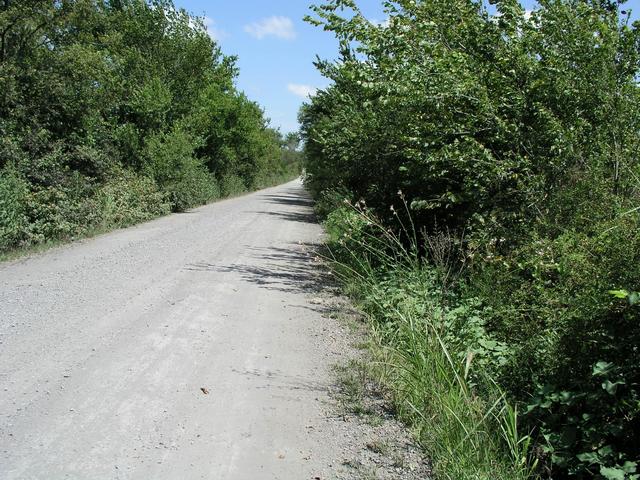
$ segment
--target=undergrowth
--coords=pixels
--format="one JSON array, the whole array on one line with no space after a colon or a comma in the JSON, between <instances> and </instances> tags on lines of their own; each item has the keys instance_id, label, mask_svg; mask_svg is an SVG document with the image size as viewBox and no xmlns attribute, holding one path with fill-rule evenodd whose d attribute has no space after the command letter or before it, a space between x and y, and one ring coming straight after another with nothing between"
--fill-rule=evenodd
<instances>
[{"instance_id":1,"label":"undergrowth","mask_svg":"<svg viewBox=\"0 0 640 480\"><path fill-rule=\"evenodd\" d=\"M403 232L410 240L407 245L400 236L380 223L363 205L340 207L329 215L325 225L329 234L329 260L333 270L370 321L376 362L375 371L377 378L391 393L396 411L415 433L417 439L432 459L437 478L456 480L513 480L534 478L537 462L531 454L532 438L519 425L519 412L482 367L485 339L479 322L467 322L476 315L477 304L459 301L449 287L456 274L446 252L455 243L447 236L433 237L427 242L440 264L426 262L419 251L418 236L411 225L403 225Z\"/></svg>"},{"instance_id":2,"label":"undergrowth","mask_svg":"<svg viewBox=\"0 0 640 480\"><path fill-rule=\"evenodd\" d=\"M205 176L184 180L162 191L151 179L120 169L103 185L90 192L85 191L78 193L48 189L32 192L15 177L10 175L3 176L0 170L0 262L12 260L22 256L43 251L70 241L96 236L110 231L135 225L169 214L174 210L180 212L215 201L244 194L250 191L235 178L224 178L219 187L215 179ZM294 179L298 173L278 174L274 173L257 183L251 190L255 190L285 183Z\"/></svg>"},{"instance_id":3,"label":"undergrowth","mask_svg":"<svg viewBox=\"0 0 640 480\"><path fill-rule=\"evenodd\" d=\"M528 451L540 477L557 480L640 480L640 185L640 22L634 20L633 1L561 0L539 2L527 11L519 0L380 1L389 19L383 24L369 21L356 0L325 0L314 6L308 22L332 33L340 43L339 57L316 64L329 83L300 110L308 187L328 217L337 272L371 318L385 351L384 363L401 408L437 460L442 476L456 478L498 477L516 478L528 469L522 453ZM335 204L339 197L362 202L356 208Z\"/></svg>"}]
</instances>

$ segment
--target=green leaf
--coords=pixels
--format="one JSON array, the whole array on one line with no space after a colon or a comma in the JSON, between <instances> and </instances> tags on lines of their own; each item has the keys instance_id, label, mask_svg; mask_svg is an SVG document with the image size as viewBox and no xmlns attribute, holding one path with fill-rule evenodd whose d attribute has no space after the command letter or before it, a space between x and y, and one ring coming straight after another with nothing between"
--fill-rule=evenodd
<instances>
[{"instance_id":1,"label":"green leaf","mask_svg":"<svg viewBox=\"0 0 640 480\"><path fill-rule=\"evenodd\" d=\"M608 380L606 380L606 381L602 383L602 388L607 391L610 395L615 395L618 386L623 384L624 386L625 382L620 380L615 382L612 382Z\"/></svg>"},{"instance_id":2,"label":"green leaf","mask_svg":"<svg viewBox=\"0 0 640 480\"><path fill-rule=\"evenodd\" d=\"M576 456L581 462L586 462L592 464L596 463L600 460L600 456L598 454L591 452L587 452L589 453L583 453Z\"/></svg>"},{"instance_id":3,"label":"green leaf","mask_svg":"<svg viewBox=\"0 0 640 480\"><path fill-rule=\"evenodd\" d=\"M602 446L599 450L598 448L598 453L601 457L605 457L609 456L613 454L613 449L611 445L607 445L603 447Z\"/></svg>"},{"instance_id":4,"label":"green leaf","mask_svg":"<svg viewBox=\"0 0 640 480\"><path fill-rule=\"evenodd\" d=\"M625 480L625 471L619 468L615 467L606 467L602 466L600 469L600 474L608 480Z\"/></svg>"},{"instance_id":5,"label":"green leaf","mask_svg":"<svg viewBox=\"0 0 640 480\"><path fill-rule=\"evenodd\" d=\"M612 370L614 366L612 363L601 361L599 361L594 365L593 370L593 375L596 376L602 376L606 375Z\"/></svg>"},{"instance_id":6,"label":"green leaf","mask_svg":"<svg viewBox=\"0 0 640 480\"><path fill-rule=\"evenodd\" d=\"M629 296L629 292L625 290L609 290L608 293L619 299L624 299L628 297Z\"/></svg>"},{"instance_id":7,"label":"green leaf","mask_svg":"<svg viewBox=\"0 0 640 480\"><path fill-rule=\"evenodd\" d=\"M635 462L630 461L626 461L622 467L625 473L636 473L637 469L637 463Z\"/></svg>"}]
</instances>

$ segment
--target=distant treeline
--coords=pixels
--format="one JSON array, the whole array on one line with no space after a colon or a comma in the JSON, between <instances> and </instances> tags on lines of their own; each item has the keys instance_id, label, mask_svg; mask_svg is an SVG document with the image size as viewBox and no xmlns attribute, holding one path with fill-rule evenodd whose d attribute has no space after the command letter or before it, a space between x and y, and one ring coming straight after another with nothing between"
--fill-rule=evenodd
<instances>
[{"instance_id":1,"label":"distant treeline","mask_svg":"<svg viewBox=\"0 0 640 480\"><path fill-rule=\"evenodd\" d=\"M131 224L172 211L179 211L224 196L272 184L298 174L297 140L270 128L261 108L233 86L237 71L234 57L225 56L207 33L202 20L175 8L171 0L0 0L0 250L87 234L91 231Z\"/></svg>"},{"instance_id":2,"label":"distant treeline","mask_svg":"<svg viewBox=\"0 0 640 480\"><path fill-rule=\"evenodd\" d=\"M332 86L319 92L301 112L307 157L307 183L328 213L337 268L370 316L385 348L385 377L392 385L398 408L411 421L434 460L437 478L514 480L536 474L551 478L640 479L640 24L632 22L624 1L590 0L540 0L534 11L525 11L517 0L478 1L474 0L410 0L383 1L389 18L383 23L371 22L358 9L356 0L327 0L309 20L335 34L340 43L340 61L317 64ZM448 381L435 383L433 372L449 372Z\"/></svg>"}]
</instances>

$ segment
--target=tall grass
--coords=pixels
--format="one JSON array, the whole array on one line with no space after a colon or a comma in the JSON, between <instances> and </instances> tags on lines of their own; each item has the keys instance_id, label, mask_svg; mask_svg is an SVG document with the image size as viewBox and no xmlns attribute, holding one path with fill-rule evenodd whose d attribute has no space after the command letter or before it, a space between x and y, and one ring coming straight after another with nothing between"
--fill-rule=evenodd
<instances>
[{"instance_id":1,"label":"tall grass","mask_svg":"<svg viewBox=\"0 0 640 480\"><path fill-rule=\"evenodd\" d=\"M380 381L391 393L398 414L413 430L418 440L432 460L437 478L455 480L522 480L534 478L536 463L530 461L531 437L519 429L517 408L509 402L492 379L474 364L474 354L450 339L457 337L446 320L450 299L448 283L454 281L458 265L453 266L450 250L454 244L446 235L420 239L412 224L403 223L398 214L399 233L389 230L361 204L353 206L346 205L329 215L326 225L330 237L328 259L334 272L370 319L376 363L374 369Z\"/></svg>"}]
</instances>

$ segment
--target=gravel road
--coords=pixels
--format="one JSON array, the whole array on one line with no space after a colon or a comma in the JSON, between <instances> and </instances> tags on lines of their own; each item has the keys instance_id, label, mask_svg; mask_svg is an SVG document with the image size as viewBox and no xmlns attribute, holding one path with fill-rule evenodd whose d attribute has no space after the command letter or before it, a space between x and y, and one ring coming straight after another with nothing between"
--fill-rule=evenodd
<instances>
[{"instance_id":1,"label":"gravel road","mask_svg":"<svg viewBox=\"0 0 640 480\"><path fill-rule=\"evenodd\" d=\"M299 181L228 200L0 265L0 479L240 479L330 479L332 462L340 457L341 443L323 429L331 360L328 327L312 297L317 271L307 245L319 242L322 230L314 221L310 202Z\"/></svg>"}]
</instances>

